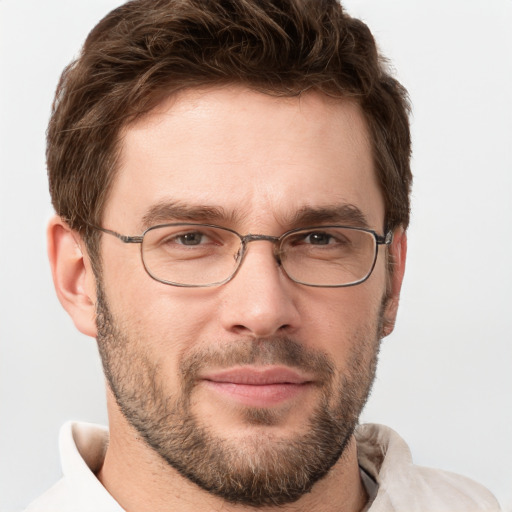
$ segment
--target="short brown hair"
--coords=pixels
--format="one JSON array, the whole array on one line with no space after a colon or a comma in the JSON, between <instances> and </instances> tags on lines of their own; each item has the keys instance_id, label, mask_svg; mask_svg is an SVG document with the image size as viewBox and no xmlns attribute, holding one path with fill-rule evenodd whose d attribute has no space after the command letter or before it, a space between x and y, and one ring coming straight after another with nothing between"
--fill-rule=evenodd
<instances>
[{"instance_id":1,"label":"short brown hair","mask_svg":"<svg viewBox=\"0 0 512 512\"><path fill-rule=\"evenodd\" d=\"M52 203L57 213L83 235L91 252L95 252L95 234L87 229L90 224L100 225L106 199L115 174L120 132L127 124L148 112L164 98L184 88L237 83L271 95L294 96L313 89L331 96L355 98L362 108L370 131L376 171L385 202L385 221L387 230L409 224L410 160L409 104L406 91L389 73L367 25L347 15L337 0L133 0L112 11L91 31L78 58L64 70L57 89L47 136L47 162Z\"/></svg>"}]
</instances>

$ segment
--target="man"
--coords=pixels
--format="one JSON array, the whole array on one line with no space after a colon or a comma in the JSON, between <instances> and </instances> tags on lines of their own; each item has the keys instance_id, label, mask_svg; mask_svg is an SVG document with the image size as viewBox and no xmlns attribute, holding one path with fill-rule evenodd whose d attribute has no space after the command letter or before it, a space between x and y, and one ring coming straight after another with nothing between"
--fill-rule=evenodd
<instances>
[{"instance_id":1,"label":"man","mask_svg":"<svg viewBox=\"0 0 512 512\"><path fill-rule=\"evenodd\" d=\"M405 91L386 71L367 26L347 16L335 1L135 1L116 9L93 29L78 60L65 70L58 89L48 133L48 168L55 215L48 228L49 254L57 295L80 331L97 339L107 382L109 431L89 425L69 424L61 436L64 478L28 510L170 510L191 511L273 509L301 511L498 510L494 499L483 487L460 476L413 466L405 443L389 428L372 425L356 426L374 378L380 340L393 330L405 265L410 187L408 105Z\"/></svg>"}]
</instances>

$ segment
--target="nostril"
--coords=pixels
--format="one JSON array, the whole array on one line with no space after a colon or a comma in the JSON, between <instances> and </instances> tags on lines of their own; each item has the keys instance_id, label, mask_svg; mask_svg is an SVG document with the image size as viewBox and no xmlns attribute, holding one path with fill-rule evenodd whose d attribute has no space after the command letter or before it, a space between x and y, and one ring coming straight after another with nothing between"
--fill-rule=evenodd
<instances>
[{"instance_id":1,"label":"nostril","mask_svg":"<svg viewBox=\"0 0 512 512\"><path fill-rule=\"evenodd\" d=\"M277 334L284 335L292 329L291 324L284 324L276 329L272 329L267 332L261 329L252 329L248 326L241 324L236 324L232 326L231 331L239 334L243 334L252 333L263 339L263 338Z\"/></svg>"}]
</instances>

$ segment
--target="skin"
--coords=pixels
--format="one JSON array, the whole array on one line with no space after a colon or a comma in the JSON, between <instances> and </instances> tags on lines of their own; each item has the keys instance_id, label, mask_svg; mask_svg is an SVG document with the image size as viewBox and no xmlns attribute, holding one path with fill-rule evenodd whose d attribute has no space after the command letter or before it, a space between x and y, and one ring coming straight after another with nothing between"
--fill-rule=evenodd
<instances>
[{"instance_id":1,"label":"skin","mask_svg":"<svg viewBox=\"0 0 512 512\"><path fill-rule=\"evenodd\" d=\"M359 107L348 100L336 101L312 92L297 98L276 98L235 86L202 90L188 90L160 105L157 109L123 131L120 166L104 212L103 226L128 235L138 235L145 229L144 218L151 206L169 203L222 208L224 218L211 221L245 234L254 233L278 236L295 226L293 218L297 211L351 205L360 209L369 228L383 234L384 202L375 175L366 125ZM397 228L390 250L395 271L388 276L386 249L381 247L374 271L366 282L350 288L311 288L291 282L276 263L269 242L252 242L242 266L233 280L219 287L188 289L164 285L150 278L140 263L140 247L104 235L101 248L103 289L115 322L136 339L144 339L137 349L160 368L162 386L170 395L180 386L177 375L180 361L189 354L207 347L220 351L236 342L291 337L306 348L324 353L334 363L337 384L350 372L351 357L362 339L369 339L361 355L369 368L378 348L378 340L391 332L395 320L406 255L406 233ZM214 497L180 475L147 446L120 411L111 391L107 389L111 441L98 479L126 510L236 511L249 509ZM249 447L256 437L271 432L273 440L289 440L302 433L320 398L315 386L306 386L288 399L268 402L275 419L272 425L253 425L244 420L249 405L200 381L193 391L192 411L216 436ZM49 252L57 295L80 331L96 338L96 282L82 240L57 216L48 228ZM327 475L296 502L283 506L279 510L308 511L360 511L367 500L359 476L355 440L351 438L342 456ZM189 219L158 218L158 222Z\"/></svg>"}]
</instances>

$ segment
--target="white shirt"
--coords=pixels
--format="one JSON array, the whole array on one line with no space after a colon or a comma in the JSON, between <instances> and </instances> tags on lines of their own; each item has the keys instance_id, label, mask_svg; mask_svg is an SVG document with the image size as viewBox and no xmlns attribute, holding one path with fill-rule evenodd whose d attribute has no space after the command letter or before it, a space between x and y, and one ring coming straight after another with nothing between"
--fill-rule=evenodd
<instances>
[{"instance_id":1,"label":"white shirt","mask_svg":"<svg viewBox=\"0 0 512 512\"><path fill-rule=\"evenodd\" d=\"M366 424L358 427L356 433L359 464L362 469L363 482L371 498L365 511L372 512L497 512L501 509L496 500L488 490L467 478L449 472L413 465L409 448L396 432L382 425ZM108 429L96 425L70 422L61 427L60 446L63 478L48 491L30 505L25 512L124 512L121 507L101 484L95 474L102 466L108 442Z\"/></svg>"}]
</instances>

